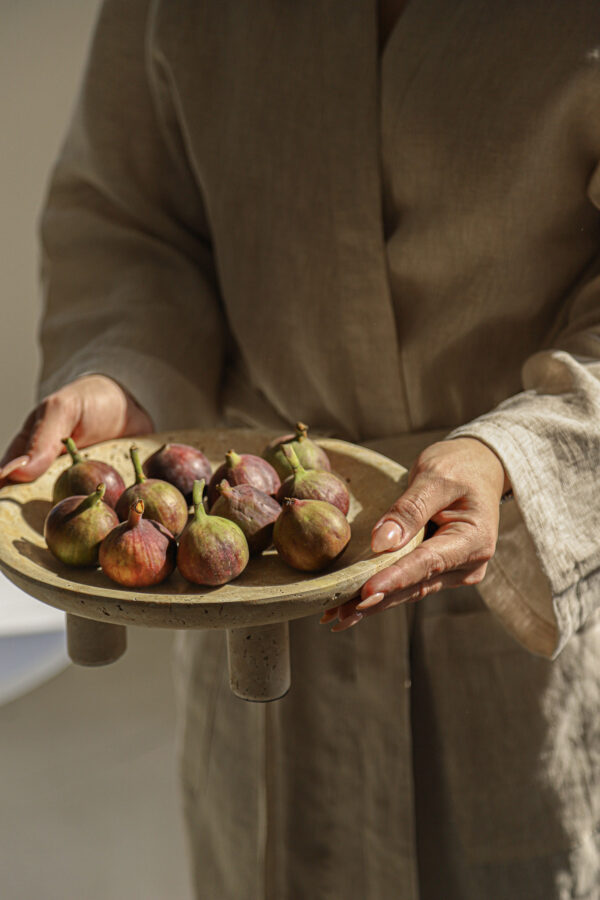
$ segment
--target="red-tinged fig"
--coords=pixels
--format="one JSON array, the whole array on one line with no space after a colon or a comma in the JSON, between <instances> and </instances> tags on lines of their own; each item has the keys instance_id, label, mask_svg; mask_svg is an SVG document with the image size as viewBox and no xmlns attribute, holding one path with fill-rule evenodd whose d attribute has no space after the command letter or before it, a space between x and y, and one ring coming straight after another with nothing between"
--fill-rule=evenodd
<instances>
[{"instance_id":1,"label":"red-tinged fig","mask_svg":"<svg viewBox=\"0 0 600 900\"><path fill-rule=\"evenodd\" d=\"M303 571L319 571L327 567L343 553L351 537L350 525L341 511L327 502L315 500L299 500L291 498L284 501L283 509L274 527L273 542L278 553L287 564L296 569Z\"/></svg>"},{"instance_id":2,"label":"red-tinged fig","mask_svg":"<svg viewBox=\"0 0 600 900\"><path fill-rule=\"evenodd\" d=\"M195 482L193 491L194 515L181 536L177 554L177 565L181 573L187 580L196 584L214 586L225 584L238 576L246 567L249 557L248 544L241 529L233 522L219 516L207 515L203 503L204 480Z\"/></svg>"},{"instance_id":3,"label":"red-tinged fig","mask_svg":"<svg viewBox=\"0 0 600 900\"><path fill-rule=\"evenodd\" d=\"M291 467L282 450L283 445L291 445L295 452L301 465L306 469L331 470L331 464L325 451L316 443L308 437L308 426L301 422L297 422L295 433L281 436L271 441L263 451L262 455L276 470L281 480L289 477L292 473Z\"/></svg>"},{"instance_id":4,"label":"red-tinged fig","mask_svg":"<svg viewBox=\"0 0 600 900\"><path fill-rule=\"evenodd\" d=\"M186 525L188 517L188 507L185 499L179 490L174 486L163 480L147 478L144 474L140 462L137 447L131 446L130 451L131 458L135 472L135 482L123 492L116 506L116 513L121 521L127 520L131 506L137 499L142 499L144 503L144 517L158 522L164 526L173 536L177 537Z\"/></svg>"},{"instance_id":5,"label":"red-tinged fig","mask_svg":"<svg viewBox=\"0 0 600 900\"><path fill-rule=\"evenodd\" d=\"M102 482L89 496L78 495L65 498L52 507L46 518L44 526L44 536L49 549L57 559L69 566L80 567L96 566L98 562L98 553L101 542L112 529L119 524L115 511L102 500L105 495L105 486Z\"/></svg>"},{"instance_id":6,"label":"red-tinged fig","mask_svg":"<svg viewBox=\"0 0 600 900\"><path fill-rule=\"evenodd\" d=\"M83 458L71 437L62 440L72 460L72 464L58 476L53 488L53 505L68 497L76 495L88 495L95 490L98 484L103 483L106 489L103 501L114 509L119 498L125 489L125 482L115 468L104 462L97 460Z\"/></svg>"},{"instance_id":7,"label":"red-tinged fig","mask_svg":"<svg viewBox=\"0 0 600 900\"><path fill-rule=\"evenodd\" d=\"M248 454L237 454L233 449L226 453L225 462L218 467L213 474L208 489L208 502L210 509L219 497L218 486L224 478L232 485L249 484L270 495L275 495L280 486L280 479L276 472L270 464L259 456Z\"/></svg>"},{"instance_id":8,"label":"red-tinged fig","mask_svg":"<svg viewBox=\"0 0 600 900\"><path fill-rule=\"evenodd\" d=\"M300 463L292 445L282 445L282 451L292 469L292 474L282 484L277 495L277 501L282 502L286 497L307 500L320 500L336 506L345 516L348 512L350 503L350 495L345 485L338 476L329 471L314 469L305 469Z\"/></svg>"},{"instance_id":9,"label":"red-tinged fig","mask_svg":"<svg viewBox=\"0 0 600 900\"><path fill-rule=\"evenodd\" d=\"M102 542L99 551L99 563L106 575L114 581L126 587L144 587L161 583L174 571L176 559L177 544L171 533L158 522L143 517L144 509L144 501L139 499L131 505L127 521L112 529Z\"/></svg>"},{"instance_id":10,"label":"red-tinged fig","mask_svg":"<svg viewBox=\"0 0 600 900\"><path fill-rule=\"evenodd\" d=\"M204 479L208 482L212 473L212 468L206 456L198 449L189 445L178 443L166 443L146 459L143 465L143 471L147 477L166 481L178 488L185 498L188 504L192 503L193 484L195 480Z\"/></svg>"},{"instance_id":11,"label":"red-tinged fig","mask_svg":"<svg viewBox=\"0 0 600 900\"><path fill-rule=\"evenodd\" d=\"M281 507L275 499L251 485L243 484L232 486L223 478L217 489L220 495L210 510L210 514L220 516L236 523L241 529L246 537L251 555L259 554L271 545L273 526L281 511Z\"/></svg>"}]
</instances>

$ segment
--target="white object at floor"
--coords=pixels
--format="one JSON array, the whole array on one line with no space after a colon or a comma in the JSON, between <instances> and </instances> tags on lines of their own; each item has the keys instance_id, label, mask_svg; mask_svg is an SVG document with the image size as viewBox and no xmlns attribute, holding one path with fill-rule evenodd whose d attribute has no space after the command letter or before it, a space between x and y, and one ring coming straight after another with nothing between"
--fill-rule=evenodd
<instances>
[{"instance_id":1,"label":"white object at floor","mask_svg":"<svg viewBox=\"0 0 600 900\"><path fill-rule=\"evenodd\" d=\"M66 646L64 613L34 599L19 589L0 572L0 704L8 702L35 688L64 669L69 663Z\"/></svg>"}]
</instances>

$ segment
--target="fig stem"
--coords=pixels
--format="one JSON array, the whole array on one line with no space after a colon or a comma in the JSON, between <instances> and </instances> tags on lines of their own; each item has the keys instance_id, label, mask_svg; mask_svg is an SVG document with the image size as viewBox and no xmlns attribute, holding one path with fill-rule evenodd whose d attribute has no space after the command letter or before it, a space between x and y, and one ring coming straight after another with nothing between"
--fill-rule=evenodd
<instances>
[{"instance_id":1,"label":"fig stem","mask_svg":"<svg viewBox=\"0 0 600 900\"><path fill-rule=\"evenodd\" d=\"M241 456L232 449L227 452L225 456L227 468L233 468L241 463Z\"/></svg>"},{"instance_id":2,"label":"fig stem","mask_svg":"<svg viewBox=\"0 0 600 900\"><path fill-rule=\"evenodd\" d=\"M143 471L139 457L138 449L136 445L132 445L130 449L130 454L135 473L135 484L141 484L147 479Z\"/></svg>"},{"instance_id":3,"label":"fig stem","mask_svg":"<svg viewBox=\"0 0 600 900\"><path fill-rule=\"evenodd\" d=\"M297 422L295 427L296 433L296 440L301 441L307 438L308 426L302 422Z\"/></svg>"},{"instance_id":4,"label":"fig stem","mask_svg":"<svg viewBox=\"0 0 600 900\"><path fill-rule=\"evenodd\" d=\"M194 480L192 499L193 501L195 521L207 516L207 514L203 502L203 495L205 484L205 479Z\"/></svg>"},{"instance_id":5,"label":"fig stem","mask_svg":"<svg viewBox=\"0 0 600 900\"><path fill-rule=\"evenodd\" d=\"M84 498L78 506L73 510L72 515L77 515L89 508L98 505L103 499L106 488L104 483L100 483L94 492Z\"/></svg>"},{"instance_id":6,"label":"fig stem","mask_svg":"<svg viewBox=\"0 0 600 900\"><path fill-rule=\"evenodd\" d=\"M144 509L144 501L140 498L135 501L130 507L127 524L129 528L133 528L137 526L143 515Z\"/></svg>"},{"instance_id":7,"label":"fig stem","mask_svg":"<svg viewBox=\"0 0 600 900\"><path fill-rule=\"evenodd\" d=\"M82 462L82 458L74 441L71 437L62 440L62 442L65 446L72 459L73 464Z\"/></svg>"},{"instance_id":8,"label":"fig stem","mask_svg":"<svg viewBox=\"0 0 600 900\"><path fill-rule=\"evenodd\" d=\"M231 486L226 479L222 479L216 487L219 494L227 496L231 491Z\"/></svg>"},{"instance_id":9,"label":"fig stem","mask_svg":"<svg viewBox=\"0 0 600 900\"><path fill-rule=\"evenodd\" d=\"M304 470L292 445L290 444L283 444L282 450L286 458L292 469L294 475L298 474Z\"/></svg>"}]
</instances>

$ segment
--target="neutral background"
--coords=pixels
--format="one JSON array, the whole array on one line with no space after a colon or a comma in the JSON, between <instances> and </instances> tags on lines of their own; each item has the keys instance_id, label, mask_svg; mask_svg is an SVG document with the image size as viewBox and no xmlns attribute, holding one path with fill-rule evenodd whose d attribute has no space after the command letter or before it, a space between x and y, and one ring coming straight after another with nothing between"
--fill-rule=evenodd
<instances>
[{"instance_id":1,"label":"neutral background","mask_svg":"<svg viewBox=\"0 0 600 900\"><path fill-rule=\"evenodd\" d=\"M175 752L175 723L171 674L171 634L130 629L130 649L120 662L104 669L84 670L73 666L31 693L0 708L0 897L4 900L184 900L190 897L183 831L179 815ZM1 395L0 442L3 449L33 404L39 362L36 336L39 313L37 222L49 171L61 141L74 98L98 4L95 0L0 0L0 275L2 322L0 329Z\"/></svg>"}]
</instances>

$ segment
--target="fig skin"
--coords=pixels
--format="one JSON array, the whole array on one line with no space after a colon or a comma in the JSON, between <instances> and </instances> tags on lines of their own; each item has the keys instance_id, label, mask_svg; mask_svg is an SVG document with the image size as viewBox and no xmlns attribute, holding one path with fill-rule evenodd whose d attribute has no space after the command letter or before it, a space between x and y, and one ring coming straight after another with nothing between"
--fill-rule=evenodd
<instances>
[{"instance_id":1,"label":"fig skin","mask_svg":"<svg viewBox=\"0 0 600 900\"><path fill-rule=\"evenodd\" d=\"M115 511L103 501L105 486L101 482L96 490L87 496L77 495L63 499L53 506L46 518L44 525L44 536L48 547L55 557L68 566L77 567L92 567L98 565L98 556L100 544L109 532L119 524Z\"/></svg>"},{"instance_id":2,"label":"fig skin","mask_svg":"<svg viewBox=\"0 0 600 900\"><path fill-rule=\"evenodd\" d=\"M158 522L143 517L144 509L144 500L138 499L131 507L127 521L112 529L102 542L99 549L99 562L105 574L114 581L126 587L145 587L161 583L174 571L177 551L177 544L172 534Z\"/></svg>"},{"instance_id":3,"label":"fig skin","mask_svg":"<svg viewBox=\"0 0 600 900\"><path fill-rule=\"evenodd\" d=\"M238 525L228 519L206 514L203 503L204 480L195 481L193 495L195 514L181 536L177 553L177 565L184 578L193 583L210 586L222 585L236 578L245 568L249 559L249 548L245 537Z\"/></svg>"},{"instance_id":4,"label":"fig skin","mask_svg":"<svg viewBox=\"0 0 600 900\"><path fill-rule=\"evenodd\" d=\"M290 498L284 501L283 509L274 527L273 542L277 551L284 561L293 568L301 571L314 572L323 570L341 555L347 546L351 536L350 525L341 511L327 502L315 500L301 500Z\"/></svg>"},{"instance_id":5,"label":"fig skin","mask_svg":"<svg viewBox=\"0 0 600 900\"><path fill-rule=\"evenodd\" d=\"M84 459L79 452L71 437L62 440L72 460L71 465L58 476L53 488L53 505L70 496L79 495L88 495L94 491L99 483L103 483L106 489L103 501L111 507L115 508L117 501L125 489L125 482L117 470L109 464L98 460Z\"/></svg>"},{"instance_id":6,"label":"fig skin","mask_svg":"<svg viewBox=\"0 0 600 900\"><path fill-rule=\"evenodd\" d=\"M292 469L282 449L284 445L291 445L301 465L306 469L315 469L327 471L331 471L331 464L325 451L307 436L308 432L308 426L301 422L297 422L295 433L281 436L270 442L264 449L262 455L275 469L282 481L292 475Z\"/></svg>"},{"instance_id":7,"label":"fig skin","mask_svg":"<svg viewBox=\"0 0 600 900\"><path fill-rule=\"evenodd\" d=\"M149 478L163 480L175 486L185 498L188 505L192 504L193 485L195 480L204 479L208 482L212 474L212 467L206 456L198 449L189 445L177 443L166 443L147 458L143 464L143 472Z\"/></svg>"},{"instance_id":8,"label":"fig skin","mask_svg":"<svg viewBox=\"0 0 600 900\"><path fill-rule=\"evenodd\" d=\"M274 496L277 492L281 483L280 479L273 467L261 457L251 454L237 454L233 449L226 453L225 462L218 467L214 472L208 487L208 504L210 509L219 497L218 486L224 478L232 485L249 484L269 495Z\"/></svg>"},{"instance_id":9,"label":"fig skin","mask_svg":"<svg viewBox=\"0 0 600 900\"><path fill-rule=\"evenodd\" d=\"M270 496L251 485L243 484L232 486L223 478L217 489L220 494L210 510L210 515L220 516L234 522L241 528L248 543L250 554L255 555L260 554L272 544L273 526L281 511L279 503Z\"/></svg>"},{"instance_id":10,"label":"fig skin","mask_svg":"<svg viewBox=\"0 0 600 900\"><path fill-rule=\"evenodd\" d=\"M147 478L144 474L140 462L137 448L134 444L130 449L130 453L135 472L135 482L124 491L117 504L115 511L121 521L127 521L132 503L141 498L144 502L144 517L158 522L165 527L175 538L181 533L188 520L188 506L184 497L176 487L163 480Z\"/></svg>"},{"instance_id":11,"label":"fig skin","mask_svg":"<svg viewBox=\"0 0 600 900\"><path fill-rule=\"evenodd\" d=\"M282 484L275 499L282 503L286 497L307 500L321 500L335 506L346 516L350 505L350 496L345 484L333 472L316 469L305 469L300 463L292 445L283 445L282 450L292 469L292 474Z\"/></svg>"}]
</instances>

